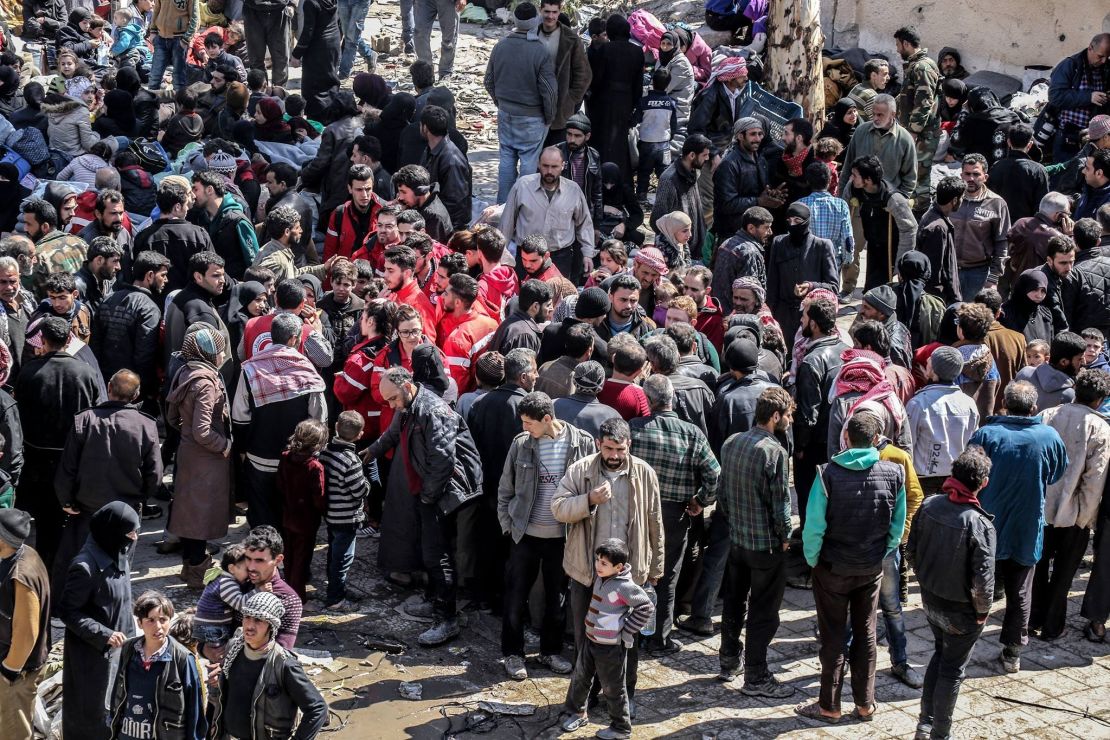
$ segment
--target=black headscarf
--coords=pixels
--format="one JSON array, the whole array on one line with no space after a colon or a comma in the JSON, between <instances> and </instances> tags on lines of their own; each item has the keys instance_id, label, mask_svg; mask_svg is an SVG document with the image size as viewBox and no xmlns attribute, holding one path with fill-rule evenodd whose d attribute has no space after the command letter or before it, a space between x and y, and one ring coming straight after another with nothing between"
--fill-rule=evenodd
<instances>
[{"instance_id":1,"label":"black headscarf","mask_svg":"<svg viewBox=\"0 0 1110 740\"><path fill-rule=\"evenodd\" d=\"M851 98L846 97L840 99L836 104L818 138L835 138L846 148L859 123L858 116L855 124L849 124L844 121L844 117L850 109L860 110L857 102Z\"/></svg>"},{"instance_id":2,"label":"black headscarf","mask_svg":"<svg viewBox=\"0 0 1110 740\"><path fill-rule=\"evenodd\" d=\"M136 121L133 105L133 98L132 94L120 88L116 88L107 92L104 99L106 111L104 115L114 121L123 134L130 137L135 135Z\"/></svg>"},{"instance_id":3,"label":"black headscarf","mask_svg":"<svg viewBox=\"0 0 1110 740\"><path fill-rule=\"evenodd\" d=\"M124 66L117 71L116 78L116 84L117 88L129 93L133 96L139 92L141 85L141 79L136 69L131 66Z\"/></svg>"},{"instance_id":4,"label":"black headscarf","mask_svg":"<svg viewBox=\"0 0 1110 740\"><path fill-rule=\"evenodd\" d=\"M238 324L244 326L252 317L247 310L247 306L262 294L267 293L264 285L254 280L235 284L231 290L229 312L229 324Z\"/></svg>"},{"instance_id":5,"label":"black headscarf","mask_svg":"<svg viewBox=\"0 0 1110 740\"><path fill-rule=\"evenodd\" d=\"M616 163L610 162L606 162L601 165L601 177L603 186L607 188L615 186L622 182L621 172L619 167Z\"/></svg>"},{"instance_id":6,"label":"black headscarf","mask_svg":"<svg viewBox=\"0 0 1110 740\"><path fill-rule=\"evenodd\" d=\"M957 310L964 303L959 301L948 306L943 315L938 330L936 341L942 344L951 346L960 340L957 331Z\"/></svg>"},{"instance_id":7,"label":"black headscarf","mask_svg":"<svg viewBox=\"0 0 1110 740\"><path fill-rule=\"evenodd\" d=\"M1007 328L1023 333L1032 316L1036 313L1041 305L1029 299L1027 294L1037 288L1048 288L1048 282L1047 275L1038 268L1032 268L1021 273L1015 282L1009 298L1003 305L1000 323Z\"/></svg>"},{"instance_id":8,"label":"black headscarf","mask_svg":"<svg viewBox=\"0 0 1110 740\"><path fill-rule=\"evenodd\" d=\"M68 26L84 33L80 28L80 22L92 19L93 12L85 8L76 8L69 13L67 23Z\"/></svg>"},{"instance_id":9,"label":"black headscarf","mask_svg":"<svg viewBox=\"0 0 1110 740\"><path fill-rule=\"evenodd\" d=\"M105 505L92 516L89 527L89 539L110 557L114 558L117 566L120 570L126 572L128 568L128 559L134 543L128 536L131 532L137 531L141 525L140 517L134 509L123 502L117 501Z\"/></svg>"},{"instance_id":10,"label":"black headscarf","mask_svg":"<svg viewBox=\"0 0 1110 740\"><path fill-rule=\"evenodd\" d=\"M664 52L660 49L658 53L659 62L662 67L668 65L675 55L681 53L679 36L673 29L664 33L661 38L670 41L672 45L672 49L668 52Z\"/></svg>"},{"instance_id":11,"label":"black headscarf","mask_svg":"<svg viewBox=\"0 0 1110 740\"><path fill-rule=\"evenodd\" d=\"M610 42L618 40L630 40L631 34L631 25L625 16L616 12L606 19L606 31Z\"/></svg>"},{"instance_id":12,"label":"black headscarf","mask_svg":"<svg viewBox=\"0 0 1110 740\"><path fill-rule=\"evenodd\" d=\"M382 111L377 123L366 127L365 133L377 137L382 147L382 165L389 172L396 171L400 153L402 132L412 121L416 106L416 98L408 92L395 93Z\"/></svg>"},{"instance_id":13,"label":"black headscarf","mask_svg":"<svg viewBox=\"0 0 1110 740\"><path fill-rule=\"evenodd\" d=\"M909 251L900 258L897 264L897 269L902 281L894 286L894 291L897 297L896 315L900 321L912 330L917 320L917 311L919 300L924 293L927 282L931 276L931 266L929 260L921 251Z\"/></svg>"}]
</instances>

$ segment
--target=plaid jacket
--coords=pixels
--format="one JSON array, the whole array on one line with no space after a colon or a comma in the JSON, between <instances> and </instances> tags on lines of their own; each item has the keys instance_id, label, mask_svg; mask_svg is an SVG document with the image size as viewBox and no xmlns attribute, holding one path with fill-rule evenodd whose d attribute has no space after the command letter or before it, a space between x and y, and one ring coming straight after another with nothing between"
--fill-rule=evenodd
<instances>
[{"instance_id":1,"label":"plaid jacket","mask_svg":"<svg viewBox=\"0 0 1110 740\"><path fill-rule=\"evenodd\" d=\"M758 426L750 430L730 437L723 445L721 456L725 462L719 503L727 518L731 543L752 551L780 550L791 534L791 511L788 485L789 473L787 452L780 442L771 434Z\"/></svg>"},{"instance_id":2,"label":"plaid jacket","mask_svg":"<svg viewBox=\"0 0 1110 740\"><path fill-rule=\"evenodd\" d=\"M836 247L838 258L842 264L850 258L854 250L854 239L852 234L850 209L846 201L827 191L817 191L797 201L804 204L811 210L811 231L815 236L830 240Z\"/></svg>"},{"instance_id":3,"label":"plaid jacket","mask_svg":"<svg viewBox=\"0 0 1110 740\"><path fill-rule=\"evenodd\" d=\"M630 424L632 433L631 453L646 462L656 471L659 481L660 500L664 502L686 503L695 496L703 506L714 502L721 470L704 435L696 425L680 420L674 411L665 411L644 418L634 419Z\"/></svg>"}]
</instances>

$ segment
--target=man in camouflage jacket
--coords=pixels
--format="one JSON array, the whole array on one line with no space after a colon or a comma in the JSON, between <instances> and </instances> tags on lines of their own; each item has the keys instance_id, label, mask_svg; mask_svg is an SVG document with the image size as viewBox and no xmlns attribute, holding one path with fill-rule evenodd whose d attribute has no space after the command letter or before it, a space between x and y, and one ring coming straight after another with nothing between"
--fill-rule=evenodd
<instances>
[{"instance_id":1,"label":"man in camouflage jacket","mask_svg":"<svg viewBox=\"0 0 1110 740\"><path fill-rule=\"evenodd\" d=\"M916 143L918 167L918 180L914 195L914 212L923 211L930 206L930 171L939 140L938 91L940 72L936 62L929 57L927 49L921 46L920 33L913 27L903 27L894 33L897 51L904 61L904 82L898 104L900 124L910 132Z\"/></svg>"}]
</instances>

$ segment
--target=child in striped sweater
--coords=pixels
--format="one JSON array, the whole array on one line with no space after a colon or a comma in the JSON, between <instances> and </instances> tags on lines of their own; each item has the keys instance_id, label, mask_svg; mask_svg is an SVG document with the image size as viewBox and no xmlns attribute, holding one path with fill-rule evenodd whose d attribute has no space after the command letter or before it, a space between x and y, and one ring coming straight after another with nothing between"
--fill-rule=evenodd
<instances>
[{"instance_id":1,"label":"child in striped sweater","mask_svg":"<svg viewBox=\"0 0 1110 740\"><path fill-rule=\"evenodd\" d=\"M192 636L199 642L217 648L225 644L233 634L240 610L253 589L244 587L248 582L246 550L240 543L228 547L223 554L220 567L210 568L204 575L205 588L198 602L193 620Z\"/></svg>"},{"instance_id":2,"label":"child in striped sweater","mask_svg":"<svg viewBox=\"0 0 1110 740\"><path fill-rule=\"evenodd\" d=\"M587 724L587 701L595 673L599 680L609 708L610 726L598 732L596 737L606 740L631 737L631 724L625 672L627 650L633 646L639 633L647 624L656 609L645 591L632 580L627 544L611 537L595 549L595 579L590 606L585 621L587 642L579 654L565 703L561 726L564 732L572 732Z\"/></svg>"},{"instance_id":3,"label":"child in striped sweater","mask_svg":"<svg viewBox=\"0 0 1110 740\"><path fill-rule=\"evenodd\" d=\"M353 609L346 591L347 575L354 558L357 529L363 515L362 504L369 491L369 483L366 477L362 461L355 449L355 444L363 435L364 417L358 411L343 411L337 418L334 437L319 456L325 472L326 520L329 546L327 571L328 579L325 609L337 612L347 612Z\"/></svg>"}]
</instances>

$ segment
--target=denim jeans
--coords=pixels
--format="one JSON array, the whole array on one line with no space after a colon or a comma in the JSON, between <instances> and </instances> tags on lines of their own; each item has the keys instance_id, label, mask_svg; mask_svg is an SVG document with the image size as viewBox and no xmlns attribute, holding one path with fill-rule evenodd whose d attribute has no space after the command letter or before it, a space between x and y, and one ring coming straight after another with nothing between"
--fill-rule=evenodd
<instances>
[{"instance_id":1,"label":"denim jeans","mask_svg":"<svg viewBox=\"0 0 1110 740\"><path fill-rule=\"evenodd\" d=\"M959 284L962 296L965 301L972 301L977 293L983 289L989 270L986 265L981 267L967 268L962 267L958 269Z\"/></svg>"},{"instance_id":2,"label":"denim jeans","mask_svg":"<svg viewBox=\"0 0 1110 740\"><path fill-rule=\"evenodd\" d=\"M883 560L883 571L879 594L879 607L882 611L892 667L908 662L906 632L900 598L899 577L900 553L896 550L894 554ZM852 628L849 622L846 634L846 655L850 649L852 637Z\"/></svg>"},{"instance_id":3,"label":"denim jeans","mask_svg":"<svg viewBox=\"0 0 1110 740\"><path fill-rule=\"evenodd\" d=\"M517 178L537 172L539 158L547 132L548 127L542 117L520 116L498 109L499 162L497 203L504 203Z\"/></svg>"},{"instance_id":4,"label":"denim jeans","mask_svg":"<svg viewBox=\"0 0 1110 740\"><path fill-rule=\"evenodd\" d=\"M357 524L345 524L331 525L327 526L329 547L327 561L327 571L328 583L325 604L329 605L334 604L346 598L346 587L348 572L354 560L355 552Z\"/></svg>"},{"instance_id":5,"label":"denim jeans","mask_svg":"<svg viewBox=\"0 0 1110 740\"><path fill-rule=\"evenodd\" d=\"M400 12L402 27L402 41L406 46L413 42L415 25L414 14L414 4L415 0L400 0Z\"/></svg>"},{"instance_id":6,"label":"denim jeans","mask_svg":"<svg viewBox=\"0 0 1110 740\"><path fill-rule=\"evenodd\" d=\"M454 61L459 29L459 14L455 7L455 0L415 0L414 16L415 28L413 39L418 60L434 63L431 47L432 26L438 18L441 34L440 58L438 71L440 76L450 74L453 70Z\"/></svg>"},{"instance_id":7,"label":"denim jeans","mask_svg":"<svg viewBox=\"0 0 1110 740\"><path fill-rule=\"evenodd\" d=\"M173 82L175 90L179 90L187 86L186 49L178 38L165 39L155 34L153 41L154 50L149 81L150 89L161 89L165 70L172 64L173 68Z\"/></svg>"},{"instance_id":8,"label":"denim jeans","mask_svg":"<svg viewBox=\"0 0 1110 740\"><path fill-rule=\"evenodd\" d=\"M973 649L983 629L983 625L977 623L974 614L970 609L958 610L947 608L938 599L923 591L922 598L924 609L934 636L934 651L925 673L919 720L920 725L931 726L931 738L947 739L950 732L953 712Z\"/></svg>"},{"instance_id":9,"label":"denim jeans","mask_svg":"<svg viewBox=\"0 0 1110 740\"><path fill-rule=\"evenodd\" d=\"M350 75L354 62L356 52L365 57L370 57L372 50L370 46L363 36L365 21L372 0L339 0L338 7L338 20L342 41L340 63L338 72L340 79L346 79Z\"/></svg>"}]
</instances>

